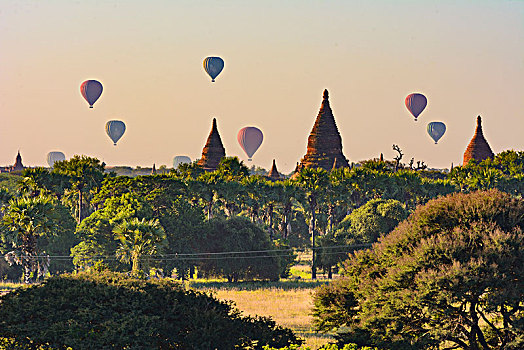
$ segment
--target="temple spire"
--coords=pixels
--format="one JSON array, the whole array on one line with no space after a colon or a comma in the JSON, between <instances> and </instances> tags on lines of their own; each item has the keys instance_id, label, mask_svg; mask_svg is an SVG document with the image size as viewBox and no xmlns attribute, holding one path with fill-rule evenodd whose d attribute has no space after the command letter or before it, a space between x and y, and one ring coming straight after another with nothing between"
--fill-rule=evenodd
<instances>
[{"instance_id":1,"label":"temple spire","mask_svg":"<svg viewBox=\"0 0 524 350\"><path fill-rule=\"evenodd\" d=\"M274 158L273 160L272 167L268 175L269 179L273 181L279 180L281 177L278 171L276 166L276 162Z\"/></svg>"},{"instance_id":2,"label":"temple spire","mask_svg":"<svg viewBox=\"0 0 524 350\"><path fill-rule=\"evenodd\" d=\"M488 143L483 134L482 125L482 121L480 115L477 118L477 123L474 135L469 144L464 154L463 159L463 164L465 165L472 159L479 161L479 162L489 158L493 158L494 154L491 149Z\"/></svg>"},{"instance_id":3,"label":"temple spire","mask_svg":"<svg viewBox=\"0 0 524 350\"><path fill-rule=\"evenodd\" d=\"M321 106L313 127L308 139L307 151L297 168L298 172L303 168L322 168L329 171L333 168L333 165L336 161L336 167L349 167L348 161L342 152L342 141L330 105L328 89L323 91L323 98Z\"/></svg>"},{"instance_id":4,"label":"temple spire","mask_svg":"<svg viewBox=\"0 0 524 350\"><path fill-rule=\"evenodd\" d=\"M197 164L207 171L212 171L216 170L220 161L225 155L225 149L222 143L220 135L218 131L217 125L216 118L213 118L212 127L206 143L203 149L201 158Z\"/></svg>"}]
</instances>

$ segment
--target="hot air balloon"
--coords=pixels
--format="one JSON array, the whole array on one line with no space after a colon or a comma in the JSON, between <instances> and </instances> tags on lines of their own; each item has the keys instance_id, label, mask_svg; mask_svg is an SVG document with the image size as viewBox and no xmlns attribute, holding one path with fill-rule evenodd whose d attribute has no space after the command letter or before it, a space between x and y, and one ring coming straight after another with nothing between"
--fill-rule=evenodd
<instances>
[{"instance_id":1,"label":"hot air balloon","mask_svg":"<svg viewBox=\"0 0 524 350\"><path fill-rule=\"evenodd\" d=\"M417 122L417 118L422 112L425 108L427 104L427 98L423 95L419 93L411 93L413 94L408 95L405 100L405 104L408 109L414 117Z\"/></svg>"},{"instance_id":2,"label":"hot air balloon","mask_svg":"<svg viewBox=\"0 0 524 350\"><path fill-rule=\"evenodd\" d=\"M106 132L107 134L111 139L114 143L115 147L116 146L118 141L123 135L126 129L124 122L116 120L111 120L106 123Z\"/></svg>"},{"instance_id":3,"label":"hot air balloon","mask_svg":"<svg viewBox=\"0 0 524 350\"><path fill-rule=\"evenodd\" d=\"M436 145L438 141L444 134L446 130L446 127L444 123L440 122L430 122L427 127L427 131L430 136L435 142Z\"/></svg>"},{"instance_id":4,"label":"hot air balloon","mask_svg":"<svg viewBox=\"0 0 524 350\"><path fill-rule=\"evenodd\" d=\"M215 82L215 78L220 74L224 67L224 62L222 58L218 57L208 57L204 59L203 64L204 68L208 75L212 78L212 82Z\"/></svg>"},{"instance_id":5,"label":"hot air balloon","mask_svg":"<svg viewBox=\"0 0 524 350\"><path fill-rule=\"evenodd\" d=\"M252 156L257 150L260 146L263 140L263 136L262 131L255 127L243 127L239 132L237 136L238 141L240 145L248 157L248 161L251 161Z\"/></svg>"},{"instance_id":6,"label":"hot air balloon","mask_svg":"<svg viewBox=\"0 0 524 350\"><path fill-rule=\"evenodd\" d=\"M47 154L47 162L50 168L51 167L52 168L53 167L55 162L60 161L64 161L65 159L65 154L59 151L52 151Z\"/></svg>"},{"instance_id":7,"label":"hot air balloon","mask_svg":"<svg viewBox=\"0 0 524 350\"><path fill-rule=\"evenodd\" d=\"M173 166L174 168L178 168L179 165L185 163L191 163L191 161L190 157L186 156L175 156L173 160Z\"/></svg>"},{"instance_id":8,"label":"hot air balloon","mask_svg":"<svg viewBox=\"0 0 524 350\"><path fill-rule=\"evenodd\" d=\"M93 108L93 104L97 101L101 94L103 89L102 85L99 81L95 80L85 80L81 85L80 89L81 93L84 98L88 103L90 108Z\"/></svg>"}]
</instances>

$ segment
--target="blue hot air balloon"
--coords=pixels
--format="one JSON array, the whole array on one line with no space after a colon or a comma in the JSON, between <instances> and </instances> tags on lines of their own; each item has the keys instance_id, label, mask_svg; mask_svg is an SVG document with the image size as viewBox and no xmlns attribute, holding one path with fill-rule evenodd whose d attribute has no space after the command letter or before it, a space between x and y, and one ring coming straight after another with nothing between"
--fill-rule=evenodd
<instances>
[{"instance_id":1,"label":"blue hot air balloon","mask_svg":"<svg viewBox=\"0 0 524 350\"><path fill-rule=\"evenodd\" d=\"M224 67L224 62L222 58L218 57L206 57L208 58L204 59L203 64L204 68L208 75L212 78L212 82L215 82L215 78L220 74Z\"/></svg>"},{"instance_id":2,"label":"blue hot air balloon","mask_svg":"<svg viewBox=\"0 0 524 350\"><path fill-rule=\"evenodd\" d=\"M99 81L95 80L85 80L81 85L80 89L81 93L84 98L88 103L90 108L93 108L93 105L98 99L100 97L103 90L102 84Z\"/></svg>"},{"instance_id":3,"label":"blue hot air balloon","mask_svg":"<svg viewBox=\"0 0 524 350\"><path fill-rule=\"evenodd\" d=\"M417 122L417 118L422 112L425 108L427 104L427 98L423 95L419 93L413 93L409 95L408 95L405 100L405 104L408 109L415 119Z\"/></svg>"},{"instance_id":4,"label":"blue hot air balloon","mask_svg":"<svg viewBox=\"0 0 524 350\"><path fill-rule=\"evenodd\" d=\"M106 132L107 134L111 139L114 143L115 147L116 146L118 141L123 135L126 129L124 122L116 120L111 120L106 123Z\"/></svg>"},{"instance_id":5,"label":"blue hot air balloon","mask_svg":"<svg viewBox=\"0 0 524 350\"><path fill-rule=\"evenodd\" d=\"M435 144L437 144L439 140L444 134L446 130L446 127L444 123L440 122L430 122L427 127L427 131L430 136L435 142Z\"/></svg>"},{"instance_id":6,"label":"blue hot air balloon","mask_svg":"<svg viewBox=\"0 0 524 350\"><path fill-rule=\"evenodd\" d=\"M173 166L174 168L178 168L179 165L185 163L191 163L191 161L190 157L186 156L175 156L173 160Z\"/></svg>"},{"instance_id":7,"label":"blue hot air balloon","mask_svg":"<svg viewBox=\"0 0 524 350\"><path fill-rule=\"evenodd\" d=\"M65 160L65 156L63 152L57 151L52 151L47 154L47 162L50 168L51 167L52 168L57 161L63 161Z\"/></svg>"}]
</instances>

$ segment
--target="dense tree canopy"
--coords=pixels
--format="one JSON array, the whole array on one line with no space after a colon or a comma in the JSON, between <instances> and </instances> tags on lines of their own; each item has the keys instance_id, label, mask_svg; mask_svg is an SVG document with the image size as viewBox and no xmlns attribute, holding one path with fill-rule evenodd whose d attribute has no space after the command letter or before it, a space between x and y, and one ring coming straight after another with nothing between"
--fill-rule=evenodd
<instances>
[{"instance_id":1,"label":"dense tree canopy","mask_svg":"<svg viewBox=\"0 0 524 350\"><path fill-rule=\"evenodd\" d=\"M387 349L451 349L458 348L471 350L484 349L518 349L524 347L524 269L524 249L524 200L494 190L467 194L457 194L434 200L416 210L409 219L401 224L390 234L384 237L369 250L357 252L344 266L343 278L319 290L315 297L316 326L321 330L342 329L338 339L344 342L353 342L363 345L372 345Z\"/></svg>"},{"instance_id":2,"label":"dense tree canopy","mask_svg":"<svg viewBox=\"0 0 524 350\"><path fill-rule=\"evenodd\" d=\"M254 349L261 349L265 345L281 347L300 342L290 330L277 326L271 319L260 317L245 317L228 302L220 301L204 293L184 290L183 286L168 280L140 280L113 273L103 272L96 275L83 273L75 275L64 275L47 279L43 284L25 289L21 289L0 297L0 345L5 349L179 349L223 349L244 348L250 346Z\"/></svg>"}]
</instances>

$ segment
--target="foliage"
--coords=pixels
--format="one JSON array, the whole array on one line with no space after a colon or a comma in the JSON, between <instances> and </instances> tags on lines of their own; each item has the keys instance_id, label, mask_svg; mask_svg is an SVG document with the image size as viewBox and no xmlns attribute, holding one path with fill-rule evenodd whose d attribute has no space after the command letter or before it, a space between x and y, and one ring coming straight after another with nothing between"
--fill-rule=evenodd
<instances>
[{"instance_id":1,"label":"foliage","mask_svg":"<svg viewBox=\"0 0 524 350\"><path fill-rule=\"evenodd\" d=\"M514 151L510 150L498 154L492 159L487 159L479 163L473 160L461 167L457 167L453 168L449 175L450 181L463 192L468 192L478 190L483 190L495 188L515 195L524 196L524 151Z\"/></svg>"},{"instance_id":2,"label":"foliage","mask_svg":"<svg viewBox=\"0 0 524 350\"><path fill-rule=\"evenodd\" d=\"M102 264L115 270L122 270L127 268L127 265L120 265L117 260L112 258L116 253L118 246L117 237L114 233L115 228L125 220L130 220L134 218L144 219L150 219L152 216L152 208L141 198L134 194L126 193L119 196L108 198L101 209L95 212L85 219L77 227L77 235L80 241L78 244L71 249L71 253L74 265L83 269Z\"/></svg>"},{"instance_id":3,"label":"foliage","mask_svg":"<svg viewBox=\"0 0 524 350\"><path fill-rule=\"evenodd\" d=\"M69 178L70 182L70 190L66 193L71 202L74 195L78 196L78 202L74 211L79 224L91 211L90 203L92 191L99 188L104 178L104 169L105 165L95 158L76 155L69 160L59 161L54 163L53 174L63 175Z\"/></svg>"},{"instance_id":4,"label":"foliage","mask_svg":"<svg viewBox=\"0 0 524 350\"><path fill-rule=\"evenodd\" d=\"M43 195L37 197L27 198L23 197L11 199L4 213L1 224L1 240L4 246L3 251L14 249L5 255L10 263L22 265L24 272L24 282L29 283L37 279L37 274L41 276L45 275L49 269L50 261L47 253L63 254L67 252L68 248L63 246L74 242L72 235L72 219L67 210L61 204L57 203L51 198ZM44 247L50 249L46 254Z\"/></svg>"},{"instance_id":5,"label":"foliage","mask_svg":"<svg viewBox=\"0 0 524 350\"><path fill-rule=\"evenodd\" d=\"M346 344L341 347L335 344L330 344L323 346L316 350L378 350L377 348L364 346L365 347L360 347L356 344ZM281 348L276 348L268 346L263 347L263 350L311 350L311 348L307 346L295 345L291 345Z\"/></svg>"},{"instance_id":6,"label":"foliage","mask_svg":"<svg viewBox=\"0 0 524 350\"><path fill-rule=\"evenodd\" d=\"M125 220L115 227L113 231L120 243L116 253L117 257L122 261L127 263L132 262L132 273L137 274L141 271L148 271L150 266L149 258L143 259L143 256L153 256L161 251L165 242L166 235L164 230L160 225L158 221L154 219L150 220L140 219L136 218L129 220Z\"/></svg>"},{"instance_id":7,"label":"foliage","mask_svg":"<svg viewBox=\"0 0 524 350\"><path fill-rule=\"evenodd\" d=\"M40 285L25 289L20 289L0 297L0 337L12 339L14 344L5 347L9 349L21 348L28 349L48 348L63 349L69 347L76 349L212 349L232 349L236 347L260 349L265 345L281 347L300 342L290 330L277 326L271 319L262 317L244 317L228 302L219 301L210 295L198 292L184 290L180 285L169 280L158 281L154 280L147 281L127 277L121 274L105 272L96 275L83 273L75 275L64 275L50 278ZM27 317L21 317L21 309Z\"/></svg>"},{"instance_id":8,"label":"foliage","mask_svg":"<svg viewBox=\"0 0 524 350\"><path fill-rule=\"evenodd\" d=\"M340 342L352 342L389 349L437 349L446 342L451 348L474 349L516 349L523 346L524 314L524 252L522 248L524 241L524 200L493 190L468 194L455 194L432 201L420 208L388 235L382 238L369 250L357 252L344 266L344 278L318 290L315 296L315 313L317 329L326 331L344 328L338 336Z\"/></svg>"},{"instance_id":9,"label":"foliage","mask_svg":"<svg viewBox=\"0 0 524 350\"><path fill-rule=\"evenodd\" d=\"M259 279L278 280L280 271L280 261L275 249L266 232L245 218L237 217L229 219L215 218L203 224L197 243L200 250L199 269L205 276L224 276L230 281Z\"/></svg>"}]
</instances>

